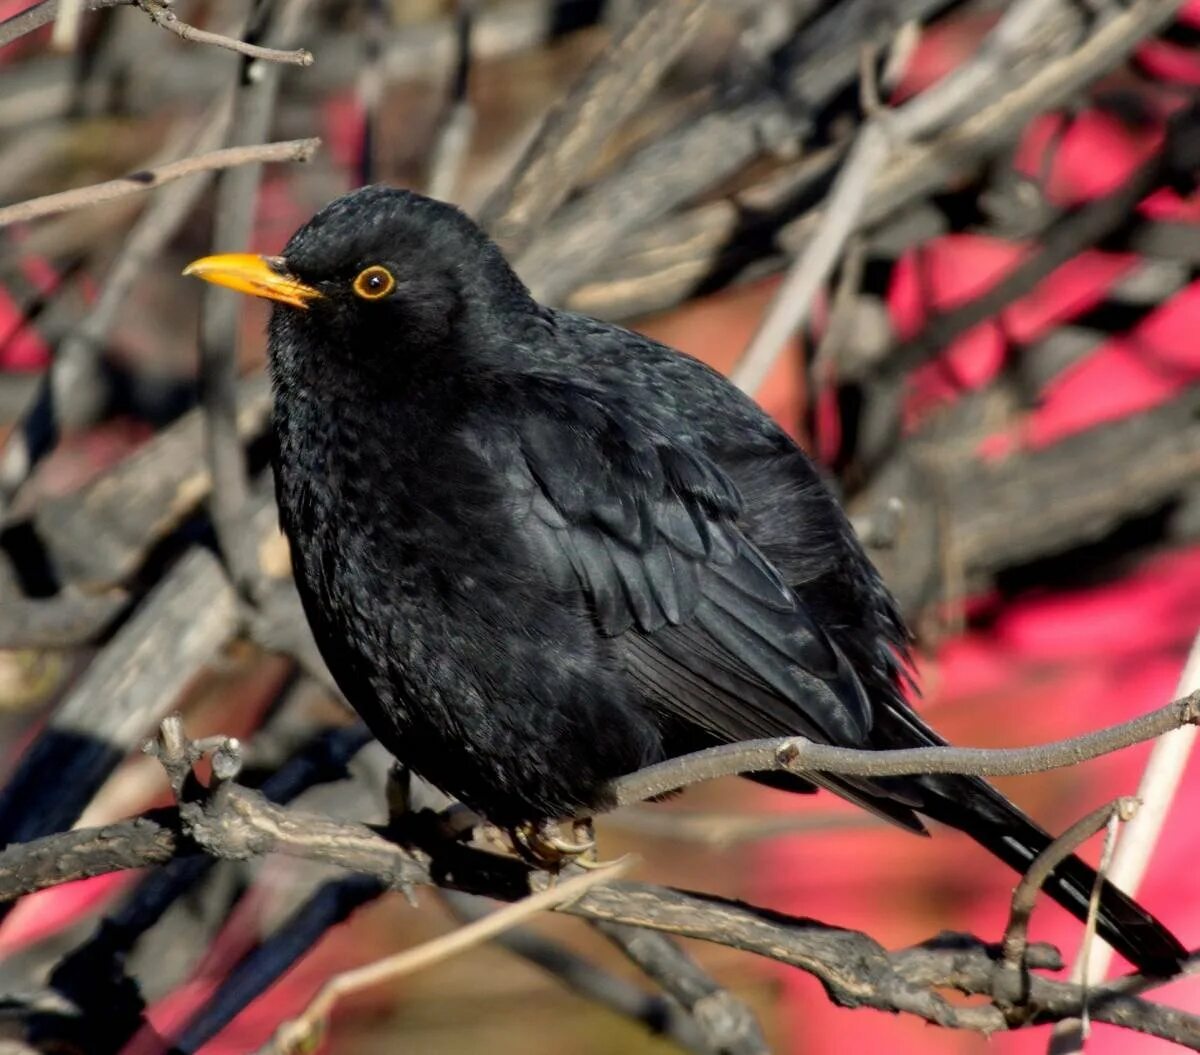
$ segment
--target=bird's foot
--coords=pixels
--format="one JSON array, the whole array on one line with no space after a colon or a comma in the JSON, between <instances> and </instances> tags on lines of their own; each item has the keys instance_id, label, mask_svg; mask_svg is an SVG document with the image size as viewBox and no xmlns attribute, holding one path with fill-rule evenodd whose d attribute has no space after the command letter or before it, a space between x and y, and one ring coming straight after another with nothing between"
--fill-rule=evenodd
<instances>
[{"instance_id":1,"label":"bird's foot","mask_svg":"<svg viewBox=\"0 0 1200 1055\"><path fill-rule=\"evenodd\" d=\"M552 872L559 872L566 864L577 864L590 870L603 866L597 858L595 837L590 819L572 821L573 839L564 838L555 822L527 822L509 829L509 836L518 855L534 866Z\"/></svg>"}]
</instances>

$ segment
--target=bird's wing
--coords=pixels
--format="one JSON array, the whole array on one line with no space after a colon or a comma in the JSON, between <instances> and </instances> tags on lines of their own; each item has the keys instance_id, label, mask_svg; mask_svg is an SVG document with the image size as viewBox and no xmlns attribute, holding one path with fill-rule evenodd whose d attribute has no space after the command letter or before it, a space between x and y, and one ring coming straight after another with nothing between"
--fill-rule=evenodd
<instances>
[{"instance_id":1,"label":"bird's wing","mask_svg":"<svg viewBox=\"0 0 1200 1055\"><path fill-rule=\"evenodd\" d=\"M612 395L571 381L541 382L525 377L518 389L497 394L492 415L477 444L494 467L503 472L533 558L555 582L577 584L590 607L600 632L617 640L629 674L669 721L688 724L716 742L800 733L829 743L863 744L872 724L870 702L846 660L791 588L738 526L742 503L735 487L716 464L686 444L660 435L631 408L613 404Z\"/></svg>"}]
</instances>

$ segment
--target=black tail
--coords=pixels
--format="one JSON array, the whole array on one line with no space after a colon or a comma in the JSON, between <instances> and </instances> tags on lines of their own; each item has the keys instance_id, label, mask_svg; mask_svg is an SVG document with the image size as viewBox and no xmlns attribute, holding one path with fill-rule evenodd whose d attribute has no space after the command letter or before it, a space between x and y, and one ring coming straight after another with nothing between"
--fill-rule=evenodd
<instances>
[{"instance_id":1,"label":"black tail","mask_svg":"<svg viewBox=\"0 0 1200 1055\"><path fill-rule=\"evenodd\" d=\"M938 784L938 792L919 808L922 813L963 831L1018 872L1025 872L1036 856L1050 844L1052 838L993 788L977 779L952 778L954 795L949 798L946 778L924 778ZM1106 880L1102 885L1098 913L1098 934L1144 974L1166 978L1176 973L1188 953L1177 939L1153 916ZM1074 856L1058 867L1044 886L1045 893L1080 920L1085 922L1097 872Z\"/></svg>"}]
</instances>

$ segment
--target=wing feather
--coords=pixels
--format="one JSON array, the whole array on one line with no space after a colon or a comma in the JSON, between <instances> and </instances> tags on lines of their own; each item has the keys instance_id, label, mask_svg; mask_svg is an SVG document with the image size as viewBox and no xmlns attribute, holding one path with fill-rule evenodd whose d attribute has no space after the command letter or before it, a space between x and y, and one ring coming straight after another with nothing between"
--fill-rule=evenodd
<instances>
[{"instance_id":1,"label":"wing feather","mask_svg":"<svg viewBox=\"0 0 1200 1055\"><path fill-rule=\"evenodd\" d=\"M527 504L539 528L527 534L532 557L555 582L574 581L602 633L617 640L618 650L651 706L702 729L719 742L797 732L845 745L865 742L872 725L872 709L857 677L797 595L741 528L741 497L727 475L705 455L658 433L631 408L610 406L599 392L557 377L542 384L527 376L519 390L505 392L506 441L496 439L495 421L477 445L514 481L513 491L532 494Z\"/></svg>"}]
</instances>

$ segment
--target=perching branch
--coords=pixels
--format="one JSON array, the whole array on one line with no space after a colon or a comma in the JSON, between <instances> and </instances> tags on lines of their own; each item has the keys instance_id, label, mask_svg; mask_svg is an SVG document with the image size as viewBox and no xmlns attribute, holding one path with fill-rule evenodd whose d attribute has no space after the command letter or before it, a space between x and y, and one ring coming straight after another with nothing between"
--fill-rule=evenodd
<instances>
[{"instance_id":1,"label":"perching branch","mask_svg":"<svg viewBox=\"0 0 1200 1055\"><path fill-rule=\"evenodd\" d=\"M1011 984L996 971L1000 950L969 936L949 936L890 953L864 934L779 915L721 899L638 883L620 882L595 886L559 909L570 914L711 941L799 967L818 978L836 1003L910 1013L939 1025L988 1033L1078 1015L1086 1002L1092 1018L1194 1047L1200 1046L1200 1017L1162 1007L1132 993L1154 983L1137 975L1089 991L1032 974L1026 980L1020 1015L1013 1014ZM7 897L57 882L166 860L197 845L218 856L239 859L275 851L336 864L402 889L433 882L510 901L529 895L538 878L523 862L454 843L429 850L401 849L366 827L277 807L227 779L236 772L237 750L219 737L212 741L224 758L214 768L217 780L205 791L188 772L198 746L176 731L159 739L158 753L181 792L178 811L165 811L99 830L70 832L0 852L0 896ZM968 1007L950 1003L937 991L946 988L989 998L989 1002ZM1041 947L1032 947L1025 958L1030 969L1056 965L1061 961Z\"/></svg>"},{"instance_id":2,"label":"perching branch","mask_svg":"<svg viewBox=\"0 0 1200 1055\"><path fill-rule=\"evenodd\" d=\"M1200 691L1147 714L1096 732L1033 747L988 749L935 746L909 749L863 750L828 746L800 737L759 740L708 749L665 761L614 781L611 787L612 806L622 806L652 798L704 780L746 773L782 771L800 774L821 772L877 778L920 774L949 773L988 776L1021 775L1077 764L1154 738L1175 729L1200 722Z\"/></svg>"}]
</instances>

